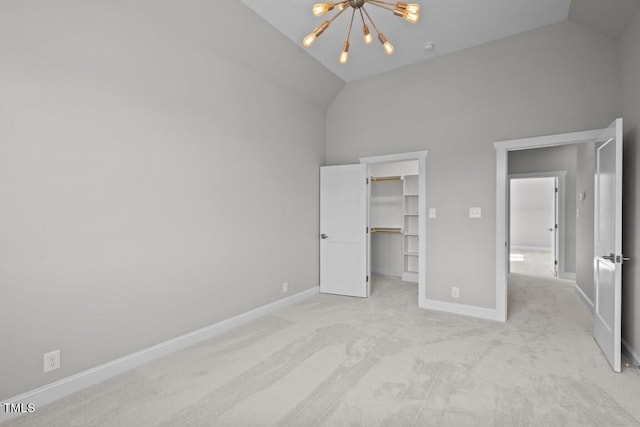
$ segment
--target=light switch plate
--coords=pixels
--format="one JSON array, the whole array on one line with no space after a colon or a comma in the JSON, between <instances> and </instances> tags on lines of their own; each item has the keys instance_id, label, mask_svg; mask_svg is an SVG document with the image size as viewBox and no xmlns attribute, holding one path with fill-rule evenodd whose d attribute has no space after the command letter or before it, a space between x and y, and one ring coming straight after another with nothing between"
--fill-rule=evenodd
<instances>
[{"instance_id":1,"label":"light switch plate","mask_svg":"<svg viewBox=\"0 0 640 427\"><path fill-rule=\"evenodd\" d=\"M429 218L431 219L435 219L437 216L436 208L429 208L428 215Z\"/></svg>"},{"instance_id":2,"label":"light switch plate","mask_svg":"<svg viewBox=\"0 0 640 427\"><path fill-rule=\"evenodd\" d=\"M479 207L470 207L469 210L469 218L481 218L482 216L482 209Z\"/></svg>"}]
</instances>

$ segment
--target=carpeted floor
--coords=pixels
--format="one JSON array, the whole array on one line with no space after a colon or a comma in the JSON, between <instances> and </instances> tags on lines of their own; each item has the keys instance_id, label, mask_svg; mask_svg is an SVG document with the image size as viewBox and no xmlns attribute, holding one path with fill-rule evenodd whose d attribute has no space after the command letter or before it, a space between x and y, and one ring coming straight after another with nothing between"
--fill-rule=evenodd
<instances>
[{"instance_id":1,"label":"carpeted floor","mask_svg":"<svg viewBox=\"0 0 640 427\"><path fill-rule=\"evenodd\" d=\"M554 257L553 252L549 251L537 251L512 249L510 255L510 272L531 276L534 276L548 278L554 277L553 269Z\"/></svg>"},{"instance_id":2,"label":"carpeted floor","mask_svg":"<svg viewBox=\"0 0 640 427\"><path fill-rule=\"evenodd\" d=\"M621 374L613 373L591 336L591 317L569 282L512 274L509 283L509 320L506 324L417 309L417 285L379 277L375 278L372 298L365 299L320 295L191 348L173 354L50 405L7 424L19 426L68 426L81 425L138 426L155 425L178 426L495 426L640 426L640 371L626 366Z\"/></svg>"}]
</instances>

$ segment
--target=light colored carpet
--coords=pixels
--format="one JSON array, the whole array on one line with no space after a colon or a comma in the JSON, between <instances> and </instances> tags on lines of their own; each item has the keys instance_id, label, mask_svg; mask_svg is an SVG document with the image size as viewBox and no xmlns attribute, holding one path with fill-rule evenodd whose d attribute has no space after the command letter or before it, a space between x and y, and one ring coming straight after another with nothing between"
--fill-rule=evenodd
<instances>
[{"instance_id":1,"label":"light colored carpet","mask_svg":"<svg viewBox=\"0 0 640 427\"><path fill-rule=\"evenodd\" d=\"M554 277L553 270L553 252L549 251L541 251L519 250L512 249L510 256L510 272L533 276L543 277L547 278Z\"/></svg>"},{"instance_id":2,"label":"light colored carpet","mask_svg":"<svg viewBox=\"0 0 640 427\"><path fill-rule=\"evenodd\" d=\"M145 426L149 425L274 426L579 426L640 425L640 372L627 366L620 375L612 372L591 336L591 317L568 282L512 274L509 283L509 320L506 324L417 309L417 286L390 279L375 278L372 298L365 299L320 295L191 348L173 354L50 405L9 423L18 426Z\"/></svg>"}]
</instances>

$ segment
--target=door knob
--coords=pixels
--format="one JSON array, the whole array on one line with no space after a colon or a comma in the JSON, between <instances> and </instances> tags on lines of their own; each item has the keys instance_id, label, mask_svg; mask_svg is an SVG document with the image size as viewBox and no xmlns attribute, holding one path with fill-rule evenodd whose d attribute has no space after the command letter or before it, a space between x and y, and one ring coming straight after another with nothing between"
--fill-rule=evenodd
<instances>
[{"instance_id":1,"label":"door knob","mask_svg":"<svg viewBox=\"0 0 640 427\"><path fill-rule=\"evenodd\" d=\"M550 232L554 231L554 229L552 228L548 228L550 229L546 229Z\"/></svg>"},{"instance_id":2,"label":"door knob","mask_svg":"<svg viewBox=\"0 0 640 427\"><path fill-rule=\"evenodd\" d=\"M326 234L321 234L321 239L328 239L329 236Z\"/></svg>"},{"instance_id":3,"label":"door knob","mask_svg":"<svg viewBox=\"0 0 640 427\"><path fill-rule=\"evenodd\" d=\"M608 254L610 255L603 255L602 258L605 259L606 259L612 262L615 262L615 257L613 253Z\"/></svg>"}]
</instances>

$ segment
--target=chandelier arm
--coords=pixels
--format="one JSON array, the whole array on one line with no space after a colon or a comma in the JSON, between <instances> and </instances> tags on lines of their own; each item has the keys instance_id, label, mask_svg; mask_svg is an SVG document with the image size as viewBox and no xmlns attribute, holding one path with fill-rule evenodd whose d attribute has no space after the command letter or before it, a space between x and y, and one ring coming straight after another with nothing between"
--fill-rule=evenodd
<instances>
[{"instance_id":1,"label":"chandelier arm","mask_svg":"<svg viewBox=\"0 0 640 427\"><path fill-rule=\"evenodd\" d=\"M381 32L380 31L365 8L364 9L364 5L362 8L361 6L362 11L364 11L364 12L374 28L378 34L378 36Z\"/></svg>"},{"instance_id":2,"label":"chandelier arm","mask_svg":"<svg viewBox=\"0 0 640 427\"><path fill-rule=\"evenodd\" d=\"M346 8L339 11L331 18L330 18L328 22L331 23L343 13L346 9Z\"/></svg>"},{"instance_id":3,"label":"chandelier arm","mask_svg":"<svg viewBox=\"0 0 640 427\"><path fill-rule=\"evenodd\" d=\"M350 35L352 30L353 22L355 14L356 9L354 8L353 7L352 15L349 28L347 37L347 41L351 40L350 39Z\"/></svg>"},{"instance_id":4,"label":"chandelier arm","mask_svg":"<svg viewBox=\"0 0 640 427\"><path fill-rule=\"evenodd\" d=\"M364 26L366 26L366 24L362 10L363 10L363 8L359 8L359 10L361 18L363 25Z\"/></svg>"}]
</instances>

